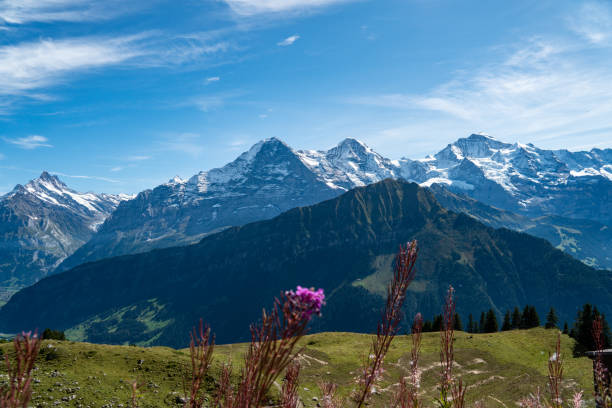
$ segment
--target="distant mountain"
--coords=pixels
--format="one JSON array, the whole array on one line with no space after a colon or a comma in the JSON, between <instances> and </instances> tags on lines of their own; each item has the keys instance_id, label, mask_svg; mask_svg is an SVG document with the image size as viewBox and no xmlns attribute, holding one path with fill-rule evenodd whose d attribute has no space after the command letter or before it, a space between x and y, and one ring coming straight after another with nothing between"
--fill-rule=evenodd
<instances>
[{"instance_id":1,"label":"distant mountain","mask_svg":"<svg viewBox=\"0 0 612 408\"><path fill-rule=\"evenodd\" d=\"M528 145L502 143L484 135L472 135L449 145L435 156L420 160L403 159L394 161L385 158L357 140L347 139L328 151L295 151L276 138L261 141L226 166L197 174L186 181L176 177L167 183L141 193L135 199L122 203L90 240L65 261L57 270L64 271L86 262L120 255L144 252L151 249L194 243L209 234L229 227L274 217L291 208L313 204L339 195L355 187L371 184L389 177L417 182L424 186L439 184L460 196L472 198L505 211L501 220L476 217L489 225L524 230L545 238L590 264L600 267L612 268L612 255L609 250L612 239L607 225L612 221L612 149L602 150L594 149L589 152L547 151ZM574 227L567 229L563 218L593 221L585 231ZM602 240L591 240L589 233L596 230L595 223L602 230ZM524 217L540 217L554 215L555 223L546 218L533 222ZM571 229L574 245L561 244ZM464 212L472 204L463 201ZM468 212L476 216L477 208Z\"/></svg>"},{"instance_id":2,"label":"distant mountain","mask_svg":"<svg viewBox=\"0 0 612 408\"><path fill-rule=\"evenodd\" d=\"M470 215L486 225L496 228L504 227L523 232L548 240L555 247L562 250L590 266L612 270L612 228L595 221L569 218L557 216L545 216L532 218L496 208L482 203L460 192L453 193L446 187L440 184L433 184L430 188L442 206L455 212L460 212Z\"/></svg>"},{"instance_id":3,"label":"distant mountain","mask_svg":"<svg viewBox=\"0 0 612 408\"><path fill-rule=\"evenodd\" d=\"M292 209L273 219L236 227L208 236L195 245L157 250L143 254L124 256L85 264L67 272L48 277L14 295L0 311L0 330L10 332L37 327L51 327L68 331L72 338L97 342L155 344L185 346L185 334L200 317L211 324L221 343L248 339L248 325L279 291L299 284L325 288L329 299L323 317L317 320L315 330L370 331L377 320L398 244L418 238L420 247L416 281L411 285L405 311L410 315L418 310L428 317L440 311L447 284L453 284L457 290L458 312L465 316L491 307L500 314L517 305L534 304L542 314L551 306L555 307L562 321L572 319L579 305L587 301L597 304L603 313L612 313L612 272L595 270L552 247L547 241L507 229L493 229L464 214L450 212L439 205L431 191L415 184L388 179L382 182L352 190L336 198L311 206Z\"/></svg>"},{"instance_id":4,"label":"distant mountain","mask_svg":"<svg viewBox=\"0 0 612 408\"><path fill-rule=\"evenodd\" d=\"M298 154L281 141L273 138L258 143L234 161L221 168L198 173L186 181L176 177L167 183L140 193L135 199L122 203L100 228L96 235L62 264L59 270L65 270L85 262L119 255L143 252L152 249L196 242L208 234L235 225L241 225L254 221L271 218L289 209L312 204L337 196L341 188L329 185L310 170Z\"/></svg>"},{"instance_id":5,"label":"distant mountain","mask_svg":"<svg viewBox=\"0 0 612 408\"><path fill-rule=\"evenodd\" d=\"M69 188L55 176L43 171L40 177L24 185L18 185L9 193L0 197L0 300L4 300L19 288L33 283L55 268L63 260L89 239L119 203L129 197L106 194L80 193Z\"/></svg>"},{"instance_id":6,"label":"distant mountain","mask_svg":"<svg viewBox=\"0 0 612 408\"><path fill-rule=\"evenodd\" d=\"M503 143L485 135L474 134L469 137L457 140L432 157L416 161L405 159L401 162L401 177L415 181L424 186L439 183L449 186L450 190L462 192L482 202L499 208L532 216L555 215L570 218L594 220L602 224L612 224L612 149L593 149L588 152L570 152L566 150L544 150L531 145Z\"/></svg>"}]
</instances>

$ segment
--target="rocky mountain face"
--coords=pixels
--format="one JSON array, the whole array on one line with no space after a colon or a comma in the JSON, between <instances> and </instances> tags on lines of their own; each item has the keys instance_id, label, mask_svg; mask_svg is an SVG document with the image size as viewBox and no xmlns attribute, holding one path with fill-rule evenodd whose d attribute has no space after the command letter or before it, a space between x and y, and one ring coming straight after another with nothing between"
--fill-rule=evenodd
<instances>
[{"instance_id":1,"label":"rocky mountain face","mask_svg":"<svg viewBox=\"0 0 612 408\"><path fill-rule=\"evenodd\" d=\"M612 223L612 149L593 149L588 152L570 152L566 150L553 151L540 149L530 144L509 144L498 141L488 136L474 134L449 145L434 156L416 161L405 159L401 161L400 177L417 182L424 186L436 183L444 184L452 190L464 193L482 202L499 208L532 216L556 215L569 218L593 220L608 225Z\"/></svg>"},{"instance_id":2,"label":"rocky mountain face","mask_svg":"<svg viewBox=\"0 0 612 408\"><path fill-rule=\"evenodd\" d=\"M105 194L79 193L69 188L55 176L43 172L40 177L24 185L18 185L9 193L0 198L0 300L4 300L19 288L33 283L58 266L59 263L90 239L97 229L121 201L130 197Z\"/></svg>"},{"instance_id":3,"label":"rocky mountain face","mask_svg":"<svg viewBox=\"0 0 612 408\"><path fill-rule=\"evenodd\" d=\"M403 179L416 182L423 186L439 185L463 198L461 206L465 210L474 205L473 215L482 210L481 203L502 210L504 223L481 216L476 218L490 225L525 230L545 238L590 264L600 267L612 268L612 256L609 251L612 235L607 225L612 223L612 149L585 152L551 151L539 149L531 145L506 144L484 135L471 135L448 146L434 156L421 160L404 159L393 161L385 158L357 140L347 139L328 151L295 151L278 139L272 138L258 143L234 161L221 168L199 173L188 180L174 178L167 183L141 193L133 200L122 203L89 241L63 262L57 271L64 271L88 261L196 242L208 234L233 226L274 217L291 208L313 204L339 195L353 188L377 182L386 178ZM564 219L589 219L589 231L600 230L603 240L592 240L573 222ZM527 218L544 217L537 223ZM482 203L473 202L465 198L476 199Z\"/></svg>"},{"instance_id":4,"label":"rocky mountain face","mask_svg":"<svg viewBox=\"0 0 612 408\"><path fill-rule=\"evenodd\" d=\"M258 143L234 161L221 168L198 173L186 181L176 177L167 183L140 193L135 199L122 203L100 228L96 235L62 264L59 270L66 270L84 262L113 256L143 252L153 249L197 242L205 236L231 226L240 225L259 220L272 218L289 209L312 204L337 196L344 189L329 185L308 167L298 154L278 139L270 139Z\"/></svg>"},{"instance_id":5,"label":"rocky mountain face","mask_svg":"<svg viewBox=\"0 0 612 408\"><path fill-rule=\"evenodd\" d=\"M542 316L552 305L562 320L572 320L578 307L587 301L596 304L606 315L612 313L612 272L595 270L550 245L547 241L507 229L493 229L466 215L448 211L438 203L431 191L412 183L387 179L378 183L354 189L336 198L311 206L295 208L272 219L230 228L206 237L194 245L156 250L148 253L118 257L81 265L64 273L50 276L16 294L0 311L0 331L14 332L35 327L51 327L64 330L74 339L108 343L133 343L184 346L189 329L201 318L210 323L220 342L244 341L249 338L248 326L280 291L300 285L325 288L328 297L322 318L316 320L315 330L370 332L375 325L384 301L385 287L391 276L395 251L400 243L417 238L420 247L416 279L411 285L404 309L408 316L419 310L428 318L440 311L448 284L456 288L457 310L464 317L491 308L500 314L517 305L534 304Z\"/></svg>"}]
</instances>

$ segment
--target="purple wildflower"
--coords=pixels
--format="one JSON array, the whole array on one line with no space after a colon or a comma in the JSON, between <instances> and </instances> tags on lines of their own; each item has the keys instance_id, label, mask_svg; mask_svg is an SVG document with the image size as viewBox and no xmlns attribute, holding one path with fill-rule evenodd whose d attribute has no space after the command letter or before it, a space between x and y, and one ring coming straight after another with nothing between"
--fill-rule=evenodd
<instances>
[{"instance_id":1,"label":"purple wildflower","mask_svg":"<svg viewBox=\"0 0 612 408\"><path fill-rule=\"evenodd\" d=\"M287 291L285 294L295 308L300 310L302 317L307 320L310 320L313 314L320 315L321 309L325 302L325 297L323 289L314 290L314 288L306 288L299 286L297 286L296 290Z\"/></svg>"}]
</instances>

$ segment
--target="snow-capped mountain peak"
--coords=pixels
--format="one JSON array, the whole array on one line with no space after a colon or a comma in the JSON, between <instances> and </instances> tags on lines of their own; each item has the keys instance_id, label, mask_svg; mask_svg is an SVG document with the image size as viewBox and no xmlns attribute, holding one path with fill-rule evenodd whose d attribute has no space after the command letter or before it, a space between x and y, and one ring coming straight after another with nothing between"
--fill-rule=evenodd
<instances>
[{"instance_id":1,"label":"snow-capped mountain peak","mask_svg":"<svg viewBox=\"0 0 612 408\"><path fill-rule=\"evenodd\" d=\"M100 194L89 192L84 193L78 192L70 188L55 175L43 171L39 177L30 181L24 185L18 185L8 194L0 199L9 206L20 207L19 202L26 202L30 205L40 205L63 210L82 218L86 221L90 229L95 230L117 206L122 201L128 200L134 197L124 194L117 195L109 194Z\"/></svg>"},{"instance_id":2,"label":"snow-capped mountain peak","mask_svg":"<svg viewBox=\"0 0 612 408\"><path fill-rule=\"evenodd\" d=\"M180 176L176 175L174 177L169 180L166 184L168 185L172 185L183 184L187 181L183 179Z\"/></svg>"},{"instance_id":3,"label":"snow-capped mountain peak","mask_svg":"<svg viewBox=\"0 0 612 408\"><path fill-rule=\"evenodd\" d=\"M58 266L64 259L89 240L107 218L117 207L121 201L129 200L132 196L124 195L98 194L89 192L81 193L70 188L57 177L45 171L37 178L30 181L24 185L18 185L9 193L0 198L0 214L2 214L4 235L0 236L0 247L5 249L0 256L0 271L3 276L11 276L16 282L11 281L11 286L33 283ZM19 276L12 275L15 270L22 271Z\"/></svg>"},{"instance_id":4,"label":"snow-capped mountain peak","mask_svg":"<svg viewBox=\"0 0 612 408\"><path fill-rule=\"evenodd\" d=\"M441 184L495 207L539 216L543 214L575 215L586 219L603 220L611 219L610 206L604 199L593 209L599 187L598 182L612 180L598 176L607 171L612 177L612 150L605 150L577 153L542 150L532 145L504 143L484 134L474 134L450 144L434 156L419 160L404 159L392 161L377 153L362 142L348 138L328 150L294 150L279 139L273 138L260 141L225 166L198 173L184 183L176 179L151 191L143 192L134 200L121 205L101 228L98 234L65 262L64 269L87 261L173 245L196 242L205 235L223 228L274 217L289 209L312 204L334 197L352 188L380 181L386 178L401 178L427 186Z\"/></svg>"}]
</instances>

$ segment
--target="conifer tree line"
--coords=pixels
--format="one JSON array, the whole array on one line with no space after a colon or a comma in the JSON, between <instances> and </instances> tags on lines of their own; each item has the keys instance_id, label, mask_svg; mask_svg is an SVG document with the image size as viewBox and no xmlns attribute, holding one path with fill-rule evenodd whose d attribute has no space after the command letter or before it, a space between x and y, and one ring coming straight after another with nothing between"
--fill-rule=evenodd
<instances>
[{"instance_id":1,"label":"conifer tree line","mask_svg":"<svg viewBox=\"0 0 612 408\"><path fill-rule=\"evenodd\" d=\"M501 331L530 329L541 326L541 320L534 305L526 305L522 310L516 307L511 311L507 310L504 315L501 325L499 325L497 315L493 309L481 312L477 320L472 314L468 315L467 323L464 327L459 314L455 314L454 327L455 331L465 331L469 333L492 333ZM609 326L604 315L600 313L596 307L590 304L585 304L579 310L571 329L566 321L561 328L559 319L554 308L550 307L543 326L548 329L559 329L576 340L576 347L575 352L579 353L595 349L592 333L592 326L595 319L601 318L603 323L604 345L606 349L612 347L612 337ZM435 315L432 320L425 320L423 326L423 332L430 332L441 331L443 324L443 315Z\"/></svg>"}]
</instances>

